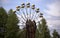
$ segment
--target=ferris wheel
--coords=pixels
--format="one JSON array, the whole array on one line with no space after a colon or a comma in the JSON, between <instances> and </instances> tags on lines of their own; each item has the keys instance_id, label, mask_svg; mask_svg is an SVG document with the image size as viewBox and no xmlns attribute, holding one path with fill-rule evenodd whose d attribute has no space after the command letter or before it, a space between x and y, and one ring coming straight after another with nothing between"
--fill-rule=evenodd
<instances>
[{"instance_id":1,"label":"ferris wheel","mask_svg":"<svg viewBox=\"0 0 60 38\"><path fill-rule=\"evenodd\" d=\"M41 13L39 8L36 8L34 4L31 5L30 3L24 4L26 3L22 3L21 6L17 6L15 11L13 12L16 13L20 21L20 26L25 26L26 25L26 21L29 20L33 21L34 20L35 20L37 24L38 22L40 17L43 17L43 14Z\"/></svg>"}]
</instances>

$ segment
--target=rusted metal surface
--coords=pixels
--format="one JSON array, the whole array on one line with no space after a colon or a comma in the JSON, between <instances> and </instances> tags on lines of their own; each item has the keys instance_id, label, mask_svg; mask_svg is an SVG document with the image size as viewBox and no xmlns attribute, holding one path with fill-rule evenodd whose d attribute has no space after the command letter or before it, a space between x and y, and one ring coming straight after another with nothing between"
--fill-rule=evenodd
<instances>
[{"instance_id":1,"label":"rusted metal surface","mask_svg":"<svg viewBox=\"0 0 60 38\"><path fill-rule=\"evenodd\" d=\"M35 21L27 20L26 23L26 38L35 38L36 26L36 25Z\"/></svg>"}]
</instances>

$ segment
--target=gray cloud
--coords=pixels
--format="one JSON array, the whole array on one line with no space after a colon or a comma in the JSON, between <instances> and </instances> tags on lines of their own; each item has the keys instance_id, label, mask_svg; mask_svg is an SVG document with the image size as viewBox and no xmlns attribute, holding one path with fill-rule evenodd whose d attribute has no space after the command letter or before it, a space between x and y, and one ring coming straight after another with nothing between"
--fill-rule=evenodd
<instances>
[{"instance_id":1,"label":"gray cloud","mask_svg":"<svg viewBox=\"0 0 60 38\"><path fill-rule=\"evenodd\" d=\"M60 35L60 1L59 0L55 0L53 3L49 3L45 6L48 8L43 11L49 15L45 15L48 17L45 17L47 21L47 24L51 32L55 29L59 32Z\"/></svg>"},{"instance_id":2,"label":"gray cloud","mask_svg":"<svg viewBox=\"0 0 60 38\"><path fill-rule=\"evenodd\" d=\"M47 4L48 11L47 9L45 10L44 11L51 15L56 16L60 16L60 1L57 1L50 4Z\"/></svg>"}]
</instances>

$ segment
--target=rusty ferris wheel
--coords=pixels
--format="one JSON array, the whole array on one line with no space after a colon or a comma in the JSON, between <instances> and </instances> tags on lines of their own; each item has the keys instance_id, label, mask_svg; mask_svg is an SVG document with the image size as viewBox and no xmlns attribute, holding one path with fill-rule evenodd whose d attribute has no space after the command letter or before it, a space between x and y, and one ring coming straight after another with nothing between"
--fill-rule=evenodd
<instances>
[{"instance_id":1,"label":"rusty ferris wheel","mask_svg":"<svg viewBox=\"0 0 60 38\"><path fill-rule=\"evenodd\" d=\"M43 16L42 12L41 14L39 8L36 8L34 4L32 6L30 3L24 4L26 3L22 3L21 6L17 6L16 9L17 10L13 12L16 13L18 16L19 14L20 22L21 26L25 26L26 28L26 38L35 38L36 25L36 23L39 21L35 21L39 19L39 17L43 17Z\"/></svg>"}]
</instances>

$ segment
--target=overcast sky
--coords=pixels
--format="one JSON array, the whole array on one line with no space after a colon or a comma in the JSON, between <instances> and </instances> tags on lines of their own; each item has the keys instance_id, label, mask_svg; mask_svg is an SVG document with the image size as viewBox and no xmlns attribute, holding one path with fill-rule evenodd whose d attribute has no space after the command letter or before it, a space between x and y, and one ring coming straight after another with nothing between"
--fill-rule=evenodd
<instances>
[{"instance_id":1,"label":"overcast sky","mask_svg":"<svg viewBox=\"0 0 60 38\"><path fill-rule=\"evenodd\" d=\"M15 10L16 8L16 6L21 5L21 3L31 2L29 3L34 4L35 4L37 8L38 7L39 7L41 12L43 13L45 18L47 21L47 23L51 31L54 29L56 29L59 33L60 31L60 0L0 0L0 6L3 6L7 11L12 8L13 9Z\"/></svg>"}]
</instances>

